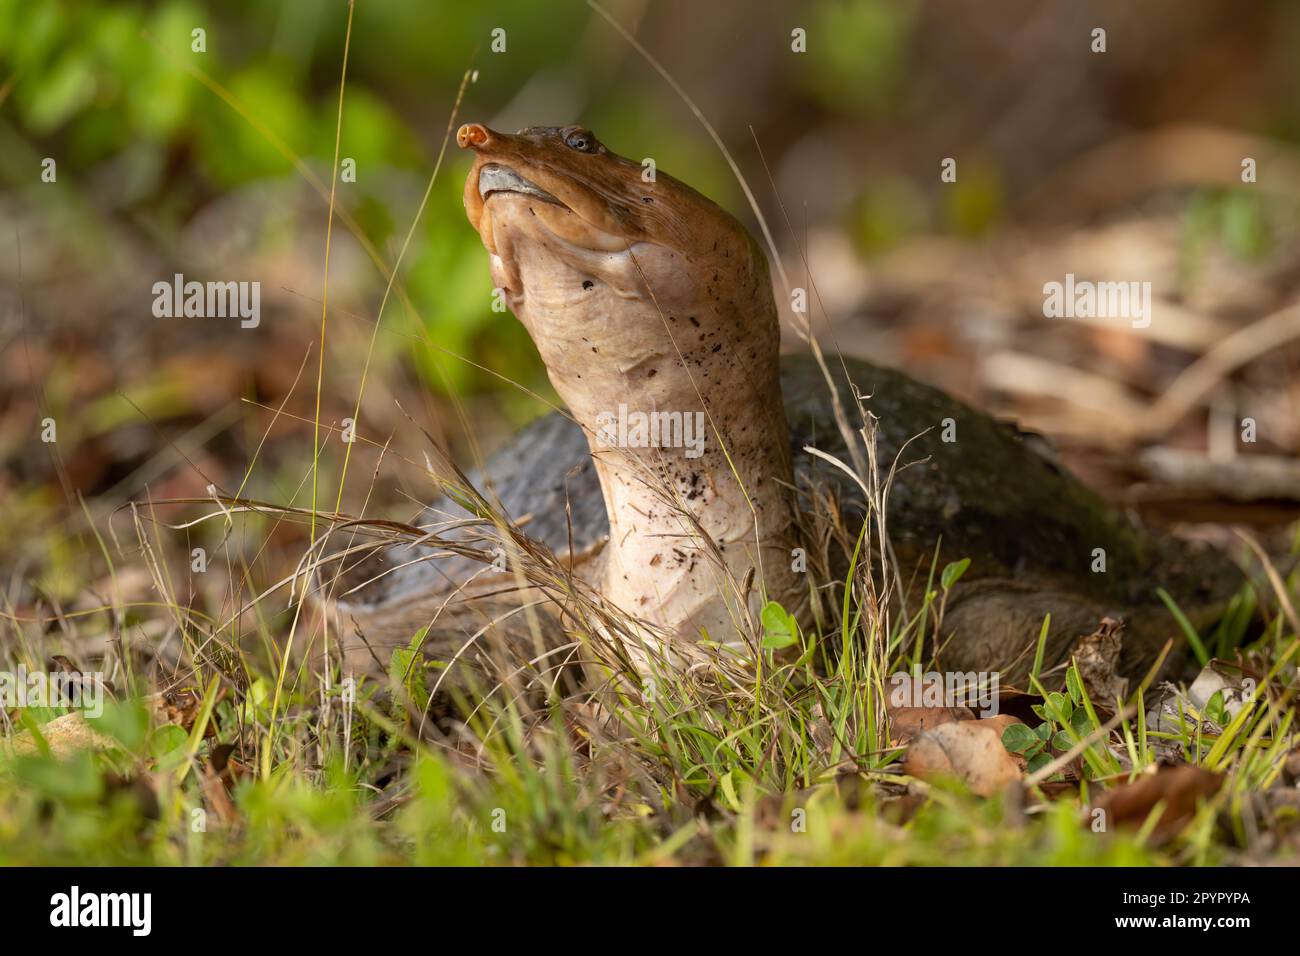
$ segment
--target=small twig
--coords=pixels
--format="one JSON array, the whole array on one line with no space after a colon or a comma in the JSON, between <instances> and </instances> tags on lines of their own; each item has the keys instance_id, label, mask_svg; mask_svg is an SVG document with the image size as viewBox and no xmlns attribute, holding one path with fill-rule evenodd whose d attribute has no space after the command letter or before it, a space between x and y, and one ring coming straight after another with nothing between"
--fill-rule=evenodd
<instances>
[{"instance_id":1,"label":"small twig","mask_svg":"<svg viewBox=\"0 0 1300 956\"><path fill-rule=\"evenodd\" d=\"M1238 456L1227 460L1215 460L1198 453L1159 446L1143 452L1139 460L1145 471L1155 480L1183 491L1207 492L1238 501L1252 501L1264 499L1300 499L1300 462L1283 456L1263 455Z\"/></svg>"},{"instance_id":2,"label":"small twig","mask_svg":"<svg viewBox=\"0 0 1300 956\"><path fill-rule=\"evenodd\" d=\"M1179 374L1147 413L1134 423L1136 434L1143 437L1153 437L1167 432L1195 407L1228 375L1240 367L1300 337L1300 304L1293 304L1229 335Z\"/></svg>"}]
</instances>

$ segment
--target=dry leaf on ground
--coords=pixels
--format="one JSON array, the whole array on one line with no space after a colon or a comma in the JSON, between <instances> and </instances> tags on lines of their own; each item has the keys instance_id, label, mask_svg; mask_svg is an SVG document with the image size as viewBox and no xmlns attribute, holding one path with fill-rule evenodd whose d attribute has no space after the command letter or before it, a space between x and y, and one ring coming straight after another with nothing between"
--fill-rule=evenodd
<instances>
[{"instance_id":1,"label":"dry leaf on ground","mask_svg":"<svg viewBox=\"0 0 1300 956\"><path fill-rule=\"evenodd\" d=\"M1020 779L1020 772L1015 760L1002 744L999 730L984 721L962 721L944 724L920 734L911 744L904 759L903 768L906 773L924 780L946 777L955 777L963 781L974 794L986 797L996 794L1012 782Z\"/></svg>"},{"instance_id":2,"label":"dry leaf on ground","mask_svg":"<svg viewBox=\"0 0 1300 956\"><path fill-rule=\"evenodd\" d=\"M1141 827L1161 801L1164 805L1152 835L1153 841L1161 842L1176 834L1194 815L1198 802L1217 793L1223 782L1223 776L1192 765L1160 766L1157 771L1103 793L1094 803L1092 810L1105 810L1104 825L1107 829L1119 826ZM1087 820L1094 819L1091 813Z\"/></svg>"},{"instance_id":3,"label":"dry leaf on ground","mask_svg":"<svg viewBox=\"0 0 1300 956\"><path fill-rule=\"evenodd\" d=\"M1117 698L1123 700L1127 694L1128 680L1119 676L1116 672L1122 648L1122 636L1125 625L1122 621L1107 617L1102 620L1096 632L1081 639L1072 653L1086 692L1092 701L1110 707Z\"/></svg>"},{"instance_id":4,"label":"dry leaf on ground","mask_svg":"<svg viewBox=\"0 0 1300 956\"><path fill-rule=\"evenodd\" d=\"M921 734L945 724L974 720L974 714L966 707L892 707L888 708L891 741L897 745L908 744Z\"/></svg>"}]
</instances>

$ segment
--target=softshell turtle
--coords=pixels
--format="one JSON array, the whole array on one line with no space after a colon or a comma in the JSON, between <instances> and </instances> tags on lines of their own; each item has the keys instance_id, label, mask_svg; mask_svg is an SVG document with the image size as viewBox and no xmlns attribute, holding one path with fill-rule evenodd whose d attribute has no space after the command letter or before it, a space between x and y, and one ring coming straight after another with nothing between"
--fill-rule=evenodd
<instances>
[{"instance_id":1,"label":"softshell turtle","mask_svg":"<svg viewBox=\"0 0 1300 956\"><path fill-rule=\"evenodd\" d=\"M728 640L761 602L774 599L803 614L810 586L793 555L801 545L798 515L812 489L829 490L852 536L868 503L859 481L827 459L855 460L833 413L832 389L820 365L808 356L779 357L778 320L766 256L739 221L688 185L612 153L583 127L534 127L511 136L471 123L458 132L458 144L476 154L465 188L465 211L489 253L493 280L534 341L567 411L534 421L472 476L532 538L561 555L581 556L576 572L665 641ZM881 471L898 462L887 498L887 526L897 569L923 587L931 560L972 559L945 608L942 662L949 669L1024 672L1045 614L1052 615L1046 658L1053 664L1107 615L1126 621L1121 672L1141 674L1174 637L1173 661L1186 654L1176 623L1156 595L1166 588L1195 624L1211 622L1243 579L1235 564L1215 550L1139 528L1041 452L1023 433L902 374L861 361L832 359L828 364L841 407L858 427L858 401L875 418ZM351 573L340 607L371 653L407 641L445 607L465 564L415 559L426 552L405 546L378 552Z\"/></svg>"}]
</instances>

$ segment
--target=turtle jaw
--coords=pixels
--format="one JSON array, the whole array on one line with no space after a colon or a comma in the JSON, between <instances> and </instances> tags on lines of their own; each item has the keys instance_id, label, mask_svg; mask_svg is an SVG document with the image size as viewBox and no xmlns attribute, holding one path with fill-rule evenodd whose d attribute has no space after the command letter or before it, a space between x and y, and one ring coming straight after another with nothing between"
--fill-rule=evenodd
<instances>
[{"instance_id":1,"label":"turtle jaw","mask_svg":"<svg viewBox=\"0 0 1300 956\"><path fill-rule=\"evenodd\" d=\"M485 203L492 194L503 192L534 197L563 207L564 205L559 199L525 178L508 166L495 163L487 163L480 168L478 180L478 193Z\"/></svg>"}]
</instances>

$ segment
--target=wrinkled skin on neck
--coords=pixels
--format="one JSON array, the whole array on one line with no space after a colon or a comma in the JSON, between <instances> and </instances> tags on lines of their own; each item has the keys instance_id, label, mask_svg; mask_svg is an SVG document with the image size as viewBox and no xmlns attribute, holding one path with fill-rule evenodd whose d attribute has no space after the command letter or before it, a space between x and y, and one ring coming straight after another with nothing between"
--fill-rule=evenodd
<instances>
[{"instance_id":1,"label":"wrinkled skin on neck","mask_svg":"<svg viewBox=\"0 0 1300 956\"><path fill-rule=\"evenodd\" d=\"M601 581L605 596L623 610L663 629L674 639L734 640L738 622L757 607L762 595L789 602L801 589L791 569L793 512L787 496L792 476L778 374L778 325L766 259L741 224L705 197L665 173L645 182L641 165L613 154L580 127L532 128L510 136L471 123L459 131L458 143L476 154L465 188L466 214L489 252L493 281L533 339L559 395L588 436L612 529Z\"/></svg>"}]
</instances>

